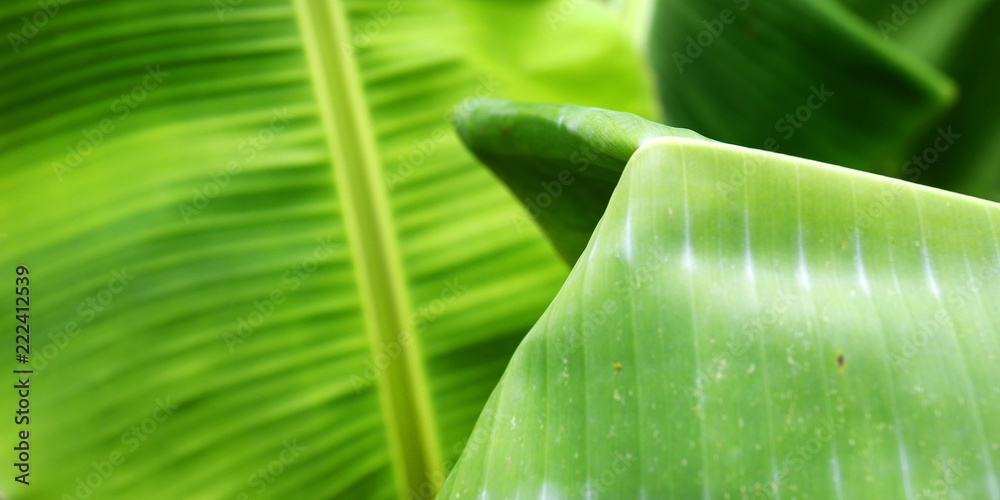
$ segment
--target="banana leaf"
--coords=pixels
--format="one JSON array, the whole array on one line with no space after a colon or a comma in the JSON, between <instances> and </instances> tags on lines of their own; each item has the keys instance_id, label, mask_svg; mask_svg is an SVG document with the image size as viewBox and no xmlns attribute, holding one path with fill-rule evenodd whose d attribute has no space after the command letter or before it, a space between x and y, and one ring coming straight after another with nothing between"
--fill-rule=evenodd
<instances>
[{"instance_id":1,"label":"banana leaf","mask_svg":"<svg viewBox=\"0 0 1000 500\"><path fill-rule=\"evenodd\" d=\"M13 305L15 278L30 284L30 349L27 364L5 356L4 371L30 369L30 424L3 419L0 442L12 458L22 430L30 431L30 486L16 481L11 467L0 481L0 493L11 499L149 498L431 498L462 446L512 352L563 282L567 269L533 224L518 224L526 212L462 147L450 124L455 103L469 95L580 102L656 116L649 78L625 36L603 8L584 3L567 10L560 2L227 0L153 2L16 0L0 5L0 27L11 46L0 53L0 264L8 281L3 301ZM9 333L22 322L7 313L0 322Z\"/></svg>"},{"instance_id":2,"label":"banana leaf","mask_svg":"<svg viewBox=\"0 0 1000 500\"><path fill-rule=\"evenodd\" d=\"M1000 498L1000 285L1000 204L814 161L688 137L652 138L639 145L629 158L606 204L607 208L559 294L522 342L483 412L468 445L438 498L832 498ZM604 112L594 112L596 133L575 135L550 127L551 143L574 141L594 147L623 131L618 143L627 144L638 125L629 119L618 125ZM489 166L496 171L516 172L522 159L502 158ZM473 114L478 119L461 122L463 136L474 133L489 116ZM553 119L551 105L540 105L532 127L540 120ZM525 149L521 155L543 159L550 151ZM470 143L488 151L488 135ZM517 105L517 114L531 115L531 105ZM587 112L577 109L573 119L585 123ZM506 144L509 136L493 135L494 144Z\"/></svg>"},{"instance_id":3,"label":"banana leaf","mask_svg":"<svg viewBox=\"0 0 1000 500\"><path fill-rule=\"evenodd\" d=\"M803 157L886 175L899 175L916 142L932 129L956 99L956 85L940 71L916 55L886 42L875 28L835 0L758 2L749 0L657 0L649 31L648 49L658 80L668 125L692 129L723 142Z\"/></svg>"},{"instance_id":4,"label":"banana leaf","mask_svg":"<svg viewBox=\"0 0 1000 500\"><path fill-rule=\"evenodd\" d=\"M995 201L1000 199L1000 99L995 89L1000 85L1000 72L994 62L1000 59L1000 40L996 28L1000 20L1000 2L975 0L971 1L923 4L911 2L891 6L891 12L876 20L876 25L886 38L932 63L950 76L959 85L959 98L953 109L940 119L937 126L916 143L911 155L904 164L902 178ZM961 137L954 145L944 149L936 142L941 130L950 130Z\"/></svg>"}]
</instances>

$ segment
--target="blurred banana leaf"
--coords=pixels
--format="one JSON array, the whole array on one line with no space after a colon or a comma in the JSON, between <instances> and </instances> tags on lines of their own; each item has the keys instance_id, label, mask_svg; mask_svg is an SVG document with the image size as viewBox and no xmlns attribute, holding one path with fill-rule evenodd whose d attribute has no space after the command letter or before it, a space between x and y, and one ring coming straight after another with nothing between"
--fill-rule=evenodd
<instances>
[{"instance_id":1,"label":"blurred banana leaf","mask_svg":"<svg viewBox=\"0 0 1000 500\"><path fill-rule=\"evenodd\" d=\"M0 482L0 491L11 499L150 498L430 498L463 444L516 345L558 289L567 271L515 200L463 148L450 126L452 107L464 97L489 95L601 105L655 117L650 81L630 43L601 8L585 3L566 10L561 2L220 0L158 2L17 0L0 5L0 26L11 44L0 56L0 263L12 284L16 265L30 268L31 363L5 359L4 369L31 367L31 486L22 486L8 472ZM0 443L11 451L20 426L5 418ZM7 314L1 323L12 332L16 319Z\"/></svg>"},{"instance_id":2,"label":"blurred banana leaf","mask_svg":"<svg viewBox=\"0 0 1000 500\"><path fill-rule=\"evenodd\" d=\"M1000 96L995 90L1000 84L1000 38L995 27L1000 23L1000 3L995 0L960 0L936 3L919 0L866 1L842 0L755 2L745 0L657 0L647 47L657 73L668 124L691 128L721 141L795 155L919 182L988 199L1000 200ZM941 135L959 139L942 148Z\"/></svg>"},{"instance_id":3,"label":"blurred banana leaf","mask_svg":"<svg viewBox=\"0 0 1000 500\"><path fill-rule=\"evenodd\" d=\"M914 143L935 124L955 98L955 88L949 79L917 56L889 45L873 28L834 0L757 2L749 0L658 0L649 37L649 56L656 71L668 125L689 128L723 142L778 152L888 175L898 175Z\"/></svg>"},{"instance_id":4,"label":"blurred banana leaf","mask_svg":"<svg viewBox=\"0 0 1000 500\"><path fill-rule=\"evenodd\" d=\"M977 15L970 29L961 33L961 46L944 65L945 70L961 85L961 96L955 108L941 120L941 127L950 127L964 136L953 149L941 154L943 160L940 167L931 163L925 171L929 174L924 182L979 197L1000 201L1000 92L1000 36L997 29L1000 24L1000 2L994 1ZM917 153L928 163L933 157L928 151L934 137L930 137L919 143Z\"/></svg>"},{"instance_id":5,"label":"blurred banana leaf","mask_svg":"<svg viewBox=\"0 0 1000 500\"><path fill-rule=\"evenodd\" d=\"M910 2L892 5L892 11L875 21L876 27L888 39L934 64L958 83L959 98L956 104L925 137L916 143L911 155L905 159L902 177L907 180L916 181L992 200L1000 200L1000 94L996 93L1000 84L1000 35L997 30L1000 20L1000 2L977 0L923 4ZM941 130L950 130L961 137L951 147L943 148L936 142Z\"/></svg>"},{"instance_id":6,"label":"blurred banana leaf","mask_svg":"<svg viewBox=\"0 0 1000 500\"><path fill-rule=\"evenodd\" d=\"M842 0L840 2L876 28L883 39L892 41L901 45L932 63L941 66L956 55L965 33L977 31L976 24L983 11L991 4L996 4L996 0L955 0L947 2L930 2L926 0Z\"/></svg>"},{"instance_id":7,"label":"blurred banana leaf","mask_svg":"<svg viewBox=\"0 0 1000 500\"><path fill-rule=\"evenodd\" d=\"M688 137L649 138L630 157L590 240L560 292L516 352L439 498L830 498L1000 498L1000 308L1000 204L822 163ZM586 109L554 114L552 105L510 105L529 127L553 136L509 144L516 131L499 134L489 113L475 113L461 123L463 137L479 152L508 147L529 158L544 158L548 150L528 151L532 145L573 141L597 149L604 143L632 144L633 134L644 127L633 119L593 110L593 134L538 125L542 120L588 122ZM493 169L521 176L518 157L494 157ZM503 114L503 105L492 103L493 113Z\"/></svg>"}]
</instances>

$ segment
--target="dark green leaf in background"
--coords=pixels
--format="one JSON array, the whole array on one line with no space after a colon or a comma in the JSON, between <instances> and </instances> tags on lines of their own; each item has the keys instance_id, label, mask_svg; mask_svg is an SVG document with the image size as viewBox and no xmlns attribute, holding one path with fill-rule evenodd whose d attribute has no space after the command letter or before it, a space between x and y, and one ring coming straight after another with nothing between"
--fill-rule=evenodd
<instances>
[{"instance_id":1,"label":"dark green leaf in background","mask_svg":"<svg viewBox=\"0 0 1000 500\"><path fill-rule=\"evenodd\" d=\"M658 0L650 31L649 56L656 71L668 124L691 129L720 141L819 160L882 174L897 175L914 142L930 129L955 99L955 86L934 68L911 53L889 46L874 29L833 0L760 2L748 0Z\"/></svg>"}]
</instances>

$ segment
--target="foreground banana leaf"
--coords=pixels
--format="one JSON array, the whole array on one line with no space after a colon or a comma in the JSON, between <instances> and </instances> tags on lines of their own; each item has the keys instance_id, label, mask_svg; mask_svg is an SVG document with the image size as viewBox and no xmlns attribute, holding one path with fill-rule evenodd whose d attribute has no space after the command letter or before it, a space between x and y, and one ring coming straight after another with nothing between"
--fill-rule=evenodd
<instances>
[{"instance_id":1,"label":"foreground banana leaf","mask_svg":"<svg viewBox=\"0 0 1000 500\"><path fill-rule=\"evenodd\" d=\"M631 155L590 240L560 292L516 352L439 498L830 498L1000 498L1000 206L994 203L813 161L686 137L648 139ZM614 137L619 127L602 112L595 112L605 137ZM552 143L565 144L568 135L552 126ZM463 137L475 132L478 121L462 121ZM623 144L638 126L626 119ZM542 106L535 121L550 118L551 106ZM513 170L512 161L490 165L496 171ZM531 106L516 107L521 116L529 115ZM490 139L477 137L477 151ZM573 136L587 146L586 135Z\"/></svg>"},{"instance_id":2,"label":"foreground banana leaf","mask_svg":"<svg viewBox=\"0 0 1000 500\"><path fill-rule=\"evenodd\" d=\"M0 60L0 266L12 285L17 264L30 268L32 349L30 365L5 357L0 368L31 367L31 485L23 486L9 472L0 479L0 493L11 499L430 498L459 451L516 345L553 297L568 271L535 227L515 224L525 211L461 146L448 121L456 102L471 95L582 102L653 115L653 99L637 54L604 11L585 3L554 23L559 1L488 2L453 0L409 2L244 0L52 2L57 11L43 10L35 0L0 5L1 32L15 34ZM0 427L0 444L10 452L20 427L7 417ZM8 313L0 322L11 333L16 320Z\"/></svg>"}]
</instances>

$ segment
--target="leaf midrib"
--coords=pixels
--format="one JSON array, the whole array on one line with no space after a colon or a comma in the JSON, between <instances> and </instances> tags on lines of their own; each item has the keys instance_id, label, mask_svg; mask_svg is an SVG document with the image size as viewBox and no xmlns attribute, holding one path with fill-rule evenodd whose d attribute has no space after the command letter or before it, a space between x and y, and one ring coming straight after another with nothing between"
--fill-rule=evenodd
<instances>
[{"instance_id":1,"label":"leaf midrib","mask_svg":"<svg viewBox=\"0 0 1000 500\"><path fill-rule=\"evenodd\" d=\"M296 0L295 5L336 182L353 260L372 357L377 360L380 354L392 360L377 376L377 383L390 445L398 497L409 498L409 492L426 491L442 462L426 379L417 342L410 322L412 306L406 283L388 195L381 181L381 163L359 72L350 41L348 19L341 0Z\"/></svg>"}]
</instances>

